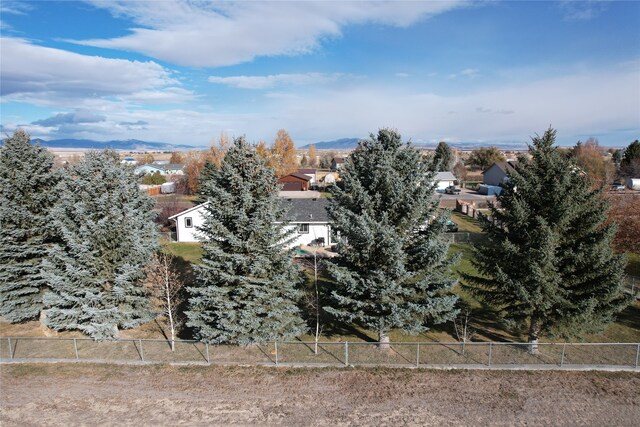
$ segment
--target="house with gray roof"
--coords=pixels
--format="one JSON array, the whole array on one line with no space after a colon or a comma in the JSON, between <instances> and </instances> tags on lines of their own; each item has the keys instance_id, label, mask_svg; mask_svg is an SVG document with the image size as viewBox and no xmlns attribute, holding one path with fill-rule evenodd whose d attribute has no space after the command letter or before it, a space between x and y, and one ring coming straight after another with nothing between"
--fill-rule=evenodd
<instances>
[{"instance_id":1,"label":"house with gray roof","mask_svg":"<svg viewBox=\"0 0 640 427\"><path fill-rule=\"evenodd\" d=\"M287 215L279 221L286 219L290 221L287 229L296 231L295 238L288 247L292 248L302 245L332 245L331 229L326 209L329 199L318 198L314 199L305 198L295 199L284 199L280 202L287 208ZM204 225L206 213L205 203L193 207L168 218L176 223L176 242L202 242L203 236L198 229Z\"/></svg>"},{"instance_id":2,"label":"house with gray roof","mask_svg":"<svg viewBox=\"0 0 640 427\"><path fill-rule=\"evenodd\" d=\"M140 175L143 174L153 174L158 172L162 175L184 175L184 164L146 164L136 168L135 173Z\"/></svg>"},{"instance_id":3,"label":"house with gray roof","mask_svg":"<svg viewBox=\"0 0 640 427\"><path fill-rule=\"evenodd\" d=\"M495 163L483 172L483 184L491 186L498 186L508 180L508 173L514 169L517 162L513 161L507 161L503 162L497 162Z\"/></svg>"}]
</instances>

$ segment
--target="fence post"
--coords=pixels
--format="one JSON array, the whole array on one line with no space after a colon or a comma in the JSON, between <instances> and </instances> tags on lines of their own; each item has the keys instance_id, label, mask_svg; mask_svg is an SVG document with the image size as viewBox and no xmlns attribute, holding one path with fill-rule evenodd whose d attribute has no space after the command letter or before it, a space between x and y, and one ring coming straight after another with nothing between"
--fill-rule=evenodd
<instances>
[{"instance_id":1,"label":"fence post","mask_svg":"<svg viewBox=\"0 0 640 427\"><path fill-rule=\"evenodd\" d=\"M349 364L349 356L348 345L348 341L346 341L345 344L345 366L348 366Z\"/></svg>"},{"instance_id":2,"label":"fence post","mask_svg":"<svg viewBox=\"0 0 640 427\"><path fill-rule=\"evenodd\" d=\"M420 343L417 344L416 361L416 367L419 367L420 361Z\"/></svg>"},{"instance_id":3,"label":"fence post","mask_svg":"<svg viewBox=\"0 0 640 427\"><path fill-rule=\"evenodd\" d=\"M488 365L489 366L491 366L492 358L492 342L490 342L489 345Z\"/></svg>"},{"instance_id":4,"label":"fence post","mask_svg":"<svg viewBox=\"0 0 640 427\"><path fill-rule=\"evenodd\" d=\"M277 341L274 342L275 350L275 365L278 366L278 350Z\"/></svg>"},{"instance_id":5,"label":"fence post","mask_svg":"<svg viewBox=\"0 0 640 427\"><path fill-rule=\"evenodd\" d=\"M563 367L565 356L566 343L563 343L563 345L561 359L560 367Z\"/></svg>"},{"instance_id":6,"label":"fence post","mask_svg":"<svg viewBox=\"0 0 640 427\"><path fill-rule=\"evenodd\" d=\"M74 347L76 358L77 361L79 358L77 343L77 338L75 338L73 339L74 343Z\"/></svg>"},{"instance_id":7,"label":"fence post","mask_svg":"<svg viewBox=\"0 0 640 427\"><path fill-rule=\"evenodd\" d=\"M210 364L209 349L209 345L210 344L206 343L205 344L206 355L207 363Z\"/></svg>"},{"instance_id":8,"label":"fence post","mask_svg":"<svg viewBox=\"0 0 640 427\"><path fill-rule=\"evenodd\" d=\"M639 366L640 347L640 344L637 345L637 346L635 362L635 368L638 368Z\"/></svg>"},{"instance_id":9,"label":"fence post","mask_svg":"<svg viewBox=\"0 0 640 427\"><path fill-rule=\"evenodd\" d=\"M140 352L141 360L144 361L144 353L142 344L142 340L140 339L139 338Z\"/></svg>"},{"instance_id":10,"label":"fence post","mask_svg":"<svg viewBox=\"0 0 640 427\"><path fill-rule=\"evenodd\" d=\"M9 336L8 340L9 350L10 355L10 359L13 360L13 351L11 343L11 339ZM636 364L637 366L637 363Z\"/></svg>"}]
</instances>

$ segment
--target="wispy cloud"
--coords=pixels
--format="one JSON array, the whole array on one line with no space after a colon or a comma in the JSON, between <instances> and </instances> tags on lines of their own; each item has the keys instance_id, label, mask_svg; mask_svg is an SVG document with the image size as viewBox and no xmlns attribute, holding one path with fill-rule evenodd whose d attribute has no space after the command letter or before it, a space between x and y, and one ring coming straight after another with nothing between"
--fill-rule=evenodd
<instances>
[{"instance_id":1,"label":"wispy cloud","mask_svg":"<svg viewBox=\"0 0 640 427\"><path fill-rule=\"evenodd\" d=\"M449 79L455 79L459 77L462 77L473 78L479 74L479 70L475 68L466 68L457 73L449 74Z\"/></svg>"},{"instance_id":2,"label":"wispy cloud","mask_svg":"<svg viewBox=\"0 0 640 427\"><path fill-rule=\"evenodd\" d=\"M117 98L123 99L128 98L143 102L156 102L157 98L163 97L168 101L179 101L190 97L191 92L179 87L180 82L172 76L171 72L153 61L143 62L84 55L62 50L34 45L28 41L18 38L3 37L0 42L3 57L0 72L2 83L0 92L6 101L12 100L25 101L40 105L77 108L82 101L89 104L94 100Z\"/></svg>"},{"instance_id":3,"label":"wispy cloud","mask_svg":"<svg viewBox=\"0 0 640 427\"><path fill-rule=\"evenodd\" d=\"M87 111L77 111L72 113L60 113L46 119L38 120L31 123L34 125L38 125L44 127L58 127L62 125L88 123L95 123L105 121L106 117L102 115L98 115Z\"/></svg>"},{"instance_id":4,"label":"wispy cloud","mask_svg":"<svg viewBox=\"0 0 640 427\"><path fill-rule=\"evenodd\" d=\"M129 35L107 39L75 40L76 43L100 47L133 51L176 64L206 67L213 67L236 64L249 61L259 56L294 55L307 53L318 49L324 39L341 36L342 29L345 25L372 23L395 26L406 26L453 9L468 5L469 1L403 2L380 1L340 2L233 2L141 1L97 0L90 3L98 7L106 9L116 16L129 18L139 26L131 29Z\"/></svg>"},{"instance_id":5,"label":"wispy cloud","mask_svg":"<svg viewBox=\"0 0 640 427\"><path fill-rule=\"evenodd\" d=\"M17 15L26 15L29 11L33 10L33 5L23 1L3 0L0 4L0 13L12 14Z\"/></svg>"},{"instance_id":6,"label":"wispy cloud","mask_svg":"<svg viewBox=\"0 0 640 427\"><path fill-rule=\"evenodd\" d=\"M562 1L559 5L564 15L564 19L568 21L589 21L599 16L607 10L609 6L608 1L600 0L570 0L566 1Z\"/></svg>"},{"instance_id":7,"label":"wispy cloud","mask_svg":"<svg viewBox=\"0 0 640 427\"><path fill-rule=\"evenodd\" d=\"M315 73L304 73L300 74L281 74L261 76L234 76L224 77L212 76L207 79L212 83L222 84L233 87L245 89L265 89L283 85L307 85L312 84L317 85L329 82L333 82L347 75L339 73L330 74Z\"/></svg>"}]
</instances>

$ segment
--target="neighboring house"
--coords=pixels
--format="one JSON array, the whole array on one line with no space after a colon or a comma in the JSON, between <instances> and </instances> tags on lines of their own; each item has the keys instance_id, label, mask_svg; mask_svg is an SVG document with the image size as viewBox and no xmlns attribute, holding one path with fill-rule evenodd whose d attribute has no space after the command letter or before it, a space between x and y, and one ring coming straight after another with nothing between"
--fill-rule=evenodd
<instances>
[{"instance_id":1,"label":"neighboring house","mask_svg":"<svg viewBox=\"0 0 640 427\"><path fill-rule=\"evenodd\" d=\"M154 165L166 165L170 163L170 161L168 160L155 160L151 163Z\"/></svg>"},{"instance_id":2,"label":"neighboring house","mask_svg":"<svg viewBox=\"0 0 640 427\"><path fill-rule=\"evenodd\" d=\"M437 172L434 177L434 181L437 183L436 190L443 190L450 186L453 186L456 179L452 172L447 171L445 172Z\"/></svg>"},{"instance_id":3,"label":"neighboring house","mask_svg":"<svg viewBox=\"0 0 640 427\"><path fill-rule=\"evenodd\" d=\"M311 178L310 183L313 187L317 182L317 170L313 168L306 168L304 169L298 169L298 173L306 175L310 177Z\"/></svg>"},{"instance_id":4,"label":"neighboring house","mask_svg":"<svg viewBox=\"0 0 640 427\"><path fill-rule=\"evenodd\" d=\"M287 217L291 220L288 229L296 229L297 233L296 238L290 245L290 247L315 244L326 245L332 245L331 229L326 208L330 200L324 198L312 199L301 199L282 199L284 204L288 206L289 213Z\"/></svg>"},{"instance_id":5,"label":"neighboring house","mask_svg":"<svg viewBox=\"0 0 640 427\"><path fill-rule=\"evenodd\" d=\"M283 185L281 191L305 191L309 190L311 179L308 175L296 172L282 177L278 180L276 184Z\"/></svg>"},{"instance_id":6,"label":"neighboring house","mask_svg":"<svg viewBox=\"0 0 640 427\"><path fill-rule=\"evenodd\" d=\"M137 165L137 160L133 158L129 157L122 159L120 163L122 164L135 165L133 166Z\"/></svg>"},{"instance_id":7,"label":"neighboring house","mask_svg":"<svg viewBox=\"0 0 640 427\"><path fill-rule=\"evenodd\" d=\"M338 157L334 157L331 162L331 170L333 171L337 171L342 169L345 161L344 158Z\"/></svg>"},{"instance_id":8,"label":"neighboring house","mask_svg":"<svg viewBox=\"0 0 640 427\"><path fill-rule=\"evenodd\" d=\"M508 181L508 173L514 169L517 162L513 161L507 161L505 162L496 162L486 170L483 173L483 184L491 186L498 186L502 183Z\"/></svg>"},{"instance_id":9,"label":"neighboring house","mask_svg":"<svg viewBox=\"0 0 640 427\"><path fill-rule=\"evenodd\" d=\"M288 247L292 248L301 245L317 244L332 245L331 231L326 210L328 199L281 199L282 203L288 208L288 217L291 221L287 228L296 230L295 238ZM181 242L201 242L202 234L198 228L203 226L206 213L205 204L200 204L170 217L176 224L176 241Z\"/></svg>"},{"instance_id":10,"label":"neighboring house","mask_svg":"<svg viewBox=\"0 0 640 427\"><path fill-rule=\"evenodd\" d=\"M162 175L184 175L184 164L147 164L142 166L137 167L135 171L136 174L152 174L158 172Z\"/></svg>"}]
</instances>

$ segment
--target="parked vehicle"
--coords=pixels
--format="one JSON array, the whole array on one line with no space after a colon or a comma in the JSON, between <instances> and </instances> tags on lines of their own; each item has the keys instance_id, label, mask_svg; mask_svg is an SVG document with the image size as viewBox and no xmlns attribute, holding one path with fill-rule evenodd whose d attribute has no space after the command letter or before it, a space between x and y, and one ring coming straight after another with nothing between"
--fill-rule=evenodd
<instances>
[{"instance_id":1,"label":"parked vehicle","mask_svg":"<svg viewBox=\"0 0 640 427\"><path fill-rule=\"evenodd\" d=\"M448 220L446 224L446 228L447 232L458 232L458 225L454 222L452 220Z\"/></svg>"},{"instance_id":2,"label":"parked vehicle","mask_svg":"<svg viewBox=\"0 0 640 427\"><path fill-rule=\"evenodd\" d=\"M619 184L613 184L611 187L611 191L624 191L625 189L625 185Z\"/></svg>"},{"instance_id":3,"label":"parked vehicle","mask_svg":"<svg viewBox=\"0 0 640 427\"><path fill-rule=\"evenodd\" d=\"M460 194L461 190L452 185L453 186L449 186L445 189L445 193L448 194Z\"/></svg>"}]
</instances>

